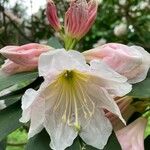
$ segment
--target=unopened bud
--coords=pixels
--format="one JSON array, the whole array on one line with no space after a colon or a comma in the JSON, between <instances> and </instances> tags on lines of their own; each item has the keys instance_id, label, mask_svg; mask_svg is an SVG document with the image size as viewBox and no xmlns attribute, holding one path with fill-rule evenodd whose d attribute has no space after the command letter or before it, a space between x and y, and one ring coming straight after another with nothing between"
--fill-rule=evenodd
<instances>
[{"instance_id":1,"label":"unopened bud","mask_svg":"<svg viewBox=\"0 0 150 150\"><path fill-rule=\"evenodd\" d=\"M47 0L47 6L46 13L48 20L50 24L56 31L60 31L61 29L61 25L57 14L57 10L56 6L52 0Z\"/></svg>"}]
</instances>

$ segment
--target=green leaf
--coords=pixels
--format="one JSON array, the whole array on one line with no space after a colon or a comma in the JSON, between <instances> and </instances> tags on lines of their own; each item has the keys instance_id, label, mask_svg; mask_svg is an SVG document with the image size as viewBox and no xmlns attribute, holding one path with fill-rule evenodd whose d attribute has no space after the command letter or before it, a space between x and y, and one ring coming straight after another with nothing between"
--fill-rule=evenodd
<instances>
[{"instance_id":1,"label":"green leaf","mask_svg":"<svg viewBox=\"0 0 150 150\"><path fill-rule=\"evenodd\" d=\"M25 87L23 87L23 88L12 92L3 96L0 96L0 100L5 100L6 105L8 106L12 104L21 99L22 96L26 90L30 88L37 89L42 82L43 82L43 78L40 77L35 80L30 84Z\"/></svg>"},{"instance_id":2,"label":"green leaf","mask_svg":"<svg viewBox=\"0 0 150 150\"><path fill-rule=\"evenodd\" d=\"M25 150L51 150L49 146L50 140L49 136L45 130L43 130L43 131L36 135L30 139L29 140L25 148Z\"/></svg>"},{"instance_id":3,"label":"green leaf","mask_svg":"<svg viewBox=\"0 0 150 150\"><path fill-rule=\"evenodd\" d=\"M6 108L6 109L0 111L0 142L3 139L9 134L18 128L22 125L19 121L19 120L21 117L21 111L20 104L18 103L16 103L12 105L11 106Z\"/></svg>"},{"instance_id":4,"label":"green leaf","mask_svg":"<svg viewBox=\"0 0 150 150\"><path fill-rule=\"evenodd\" d=\"M31 80L32 82L32 80L37 78L38 74L37 72L29 72L27 73L23 73L17 74L10 76L4 77L6 76L0 76L0 91L1 91L16 84L20 84L24 82L29 81Z\"/></svg>"},{"instance_id":5,"label":"green leaf","mask_svg":"<svg viewBox=\"0 0 150 150\"><path fill-rule=\"evenodd\" d=\"M0 150L6 150L6 148L7 142L5 138L3 141L0 141Z\"/></svg>"},{"instance_id":6,"label":"green leaf","mask_svg":"<svg viewBox=\"0 0 150 150\"><path fill-rule=\"evenodd\" d=\"M144 144L145 150L149 150L150 148L150 135L145 139Z\"/></svg>"},{"instance_id":7,"label":"green leaf","mask_svg":"<svg viewBox=\"0 0 150 150\"><path fill-rule=\"evenodd\" d=\"M121 150L121 147L118 141L114 132L113 132L109 138L109 139L106 146L105 146L103 150ZM86 145L85 148L85 150L99 150L97 148L93 148L92 146Z\"/></svg>"},{"instance_id":8,"label":"green leaf","mask_svg":"<svg viewBox=\"0 0 150 150\"><path fill-rule=\"evenodd\" d=\"M49 44L52 48L53 47L57 49L62 48L64 47L62 45L56 37L51 37L48 41L48 46Z\"/></svg>"},{"instance_id":9,"label":"green leaf","mask_svg":"<svg viewBox=\"0 0 150 150\"><path fill-rule=\"evenodd\" d=\"M80 143L79 137L77 137L74 141L73 145L67 148L66 150L82 150L82 147Z\"/></svg>"},{"instance_id":10,"label":"green leaf","mask_svg":"<svg viewBox=\"0 0 150 150\"><path fill-rule=\"evenodd\" d=\"M132 90L129 94L129 96L131 96L135 98L150 98L150 77L148 77L148 78L144 80L144 81L133 85L133 89Z\"/></svg>"}]
</instances>

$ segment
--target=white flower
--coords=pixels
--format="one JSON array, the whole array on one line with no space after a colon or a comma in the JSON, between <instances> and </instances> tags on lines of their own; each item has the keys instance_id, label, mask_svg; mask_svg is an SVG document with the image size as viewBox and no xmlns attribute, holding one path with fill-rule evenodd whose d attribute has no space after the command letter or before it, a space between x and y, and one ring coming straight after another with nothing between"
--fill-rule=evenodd
<instances>
[{"instance_id":1,"label":"white flower","mask_svg":"<svg viewBox=\"0 0 150 150\"><path fill-rule=\"evenodd\" d=\"M125 6L127 1L125 0L119 0L119 4L123 6Z\"/></svg>"},{"instance_id":2,"label":"white flower","mask_svg":"<svg viewBox=\"0 0 150 150\"><path fill-rule=\"evenodd\" d=\"M90 64L90 66L86 64L85 59L82 54L76 51L69 50L68 52L63 49L60 49L43 54L40 56L39 65L39 75L44 77L44 81L40 87L38 91L31 89L27 90L25 94L22 99L22 107L23 111L22 118L19 120L22 122L28 122L30 119L31 121L29 133L29 138L33 136L45 128L49 134L51 139L50 147L55 150L63 150L67 147L71 145L78 134L86 143L95 147L101 149L105 146L110 135L112 131L112 126L109 120L105 116L103 109L106 109L116 115L124 122L119 109L112 96L122 96L128 93L131 89L131 85L127 83L127 79L117 73L101 62L93 60Z\"/></svg>"},{"instance_id":3,"label":"white flower","mask_svg":"<svg viewBox=\"0 0 150 150\"><path fill-rule=\"evenodd\" d=\"M96 42L93 46L95 48L102 45L106 44L107 40L106 42L106 39L102 38Z\"/></svg>"},{"instance_id":4,"label":"white flower","mask_svg":"<svg viewBox=\"0 0 150 150\"><path fill-rule=\"evenodd\" d=\"M123 23L121 23L115 27L114 30L114 34L118 37L126 34L127 32L127 24Z\"/></svg>"}]
</instances>

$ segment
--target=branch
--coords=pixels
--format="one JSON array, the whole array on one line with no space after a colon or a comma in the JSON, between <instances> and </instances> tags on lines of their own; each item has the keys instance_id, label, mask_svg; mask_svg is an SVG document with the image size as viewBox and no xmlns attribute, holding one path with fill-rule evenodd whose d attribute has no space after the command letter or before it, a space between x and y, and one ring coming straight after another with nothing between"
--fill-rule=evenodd
<instances>
[{"instance_id":1,"label":"branch","mask_svg":"<svg viewBox=\"0 0 150 150\"><path fill-rule=\"evenodd\" d=\"M18 31L20 34L21 35L27 40L30 42L33 42L33 40L26 36L22 30L17 26L15 22L17 20L14 21L14 18L16 19L16 16L14 17L14 15L10 15L10 13L6 12L4 7L0 5L0 11L10 20L13 25Z\"/></svg>"}]
</instances>

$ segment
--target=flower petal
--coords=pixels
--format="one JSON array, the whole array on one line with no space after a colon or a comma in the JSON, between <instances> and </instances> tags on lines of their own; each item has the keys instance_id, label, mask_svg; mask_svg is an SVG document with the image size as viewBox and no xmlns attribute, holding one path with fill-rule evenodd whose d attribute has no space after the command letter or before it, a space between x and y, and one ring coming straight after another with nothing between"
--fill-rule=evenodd
<instances>
[{"instance_id":1,"label":"flower petal","mask_svg":"<svg viewBox=\"0 0 150 150\"><path fill-rule=\"evenodd\" d=\"M0 110L4 109L5 107L6 109L6 105L4 100L0 100Z\"/></svg>"},{"instance_id":2,"label":"flower petal","mask_svg":"<svg viewBox=\"0 0 150 150\"><path fill-rule=\"evenodd\" d=\"M132 71L130 75L132 77L133 75L133 78L130 78L129 81L131 83L135 83L143 81L146 77L149 69L150 67L150 54L141 47L139 46L131 46L130 48L135 50L135 49L139 51L142 55L142 63L137 69L137 67ZM136 73L136 77L135 75Z\"/></svg>"},{"instance_id":3,"label":"flower petal","mask_svg":"<svg viewBox=\"0 0 150 150\"><path fill-rule=\"evenodd\" d=\"M44 125L51 138L51 140L50 147L55 150L63 150L72 145L75 138L76 138L77 134L77 132L76 132L70 127L66 124L67 123L62 122L61 114L57 113L58 114L54 114L51 112L52 113L48 113L47 112L45 121Z\"/></svg>"},{"instance_id":4,"label":"flower petal","mask_svg":"<svg viewBox=\"0 0 150 150\"><path fill-rule=\"evenodd\" d=\"M83 63L83 58L82 56L79 52L72 52L74 51L68 52L63 49L57 49L56 51L45 53L40 56L39 63L39 75L41 76L45 76L51 72L59 72L65 70L82 69L85 67L85 63L83 64L81 64L81 60ZM75 59L75 56L77 56L77 55L80 57ZM78 55L77 53L78 53L79 53Z\"/></svg>"},{"instance_id":5,"label":"flower petal","mask_svg":"<svg viewBox=\"0 0 150 150\"><path fill-rule=\"evenodd\" d=\"M82 128L82 132L79 134L83 140L84 140L86 144L92 145L92 146L97 148L99 149L103 149L107 142L110 135L111 135L112 129L111 123L109 121L105 116L103 110L97 110L93 116L88 123L89 124L86 124L85 128Z\"/></svg>"},{"instance_id":6,"label":"flower petal","mask_svg":"<svg viewBox=\"0 0 150 150\"><path fill-rule=\"evenodd\" d=\"M23 113L21 119L20 117L20 122L21 122L25 123L29 121L31 117L31 106L34 101L35 101L35 97L37 96L37 92L36 91L32 89L28 89L25 93L22 98L22 107Z\"/></svg>"},{"instance_id":7,"label":"flower petal","mask_svg":"<svg viewBox=\"0 0 150 150\"><path fill-rule=\"evenodd\" d=\"M121 145L122 149L123 150L144 150L144 132L146 127L147 121L146 119L141 117L142 118L139 118L130 124L126 127L116 132L117 137Z\"/></svg>"},{"instance_id":8,"label":"flower petal","mask_svg":"<svg viewBox=\"0 0 150 150\"><path fill-rule=\"evenodd\" d=\"M30 128L29 130L28 137L30 138L34 136L34 135L38 133L43 129L43 124L42 126L44 119L45 105L44 101L45 102L42 98L43 97L38 96L38 92L32 89L28 89L23 96L22 101L22 107L23 111L22 116L20 120L20 122L26 123L27 122L30 120L31 120Z\"/></svg>"},{"instance_id":9,"label":"flower petal","mask_svg":"<svg viewBox=\"0 0 150 150\"><path fill-rule=\"evenodd\" d=\"M119 108L113 99L108 93L105 89L93 84L90 84L90 86L88 86L88 93L91 98L96 105L96 107L107 109L109 111L118 116L123 123L126 124L124 119L123 119L120 111Z\"/></svg>"},{"instance_id":10,"label":"flower petal","mask_svg":"<svg viewBox=\"0 0 150 150\"><path fill-rule=\"evenodd\" d=\"M4 64L1 66L0 70L1 74L11 75L14 74L22 72L27 72L35 70L37 67L35 66L30 65L32 66L26 66L17 64L13 62L8 59L6 59Z\"/></svg>"},{"instance_id":11,"label":"flower petal","mask_svg":"<svg viewBox=\"0 0 150 150\"><path fill-rule=\"evenodd\" d=\"M127 78L119 74L112 69L104 63L100 61L96 60L92 60L90 64L91 64L91 73L92 71L91 79L91 83L95 83L97 85L105 88L111 95L116 96L123 96L130 92L132 89L132 84L131 86L128 82L127 84Z\"/></svg>"}]
</instances>

